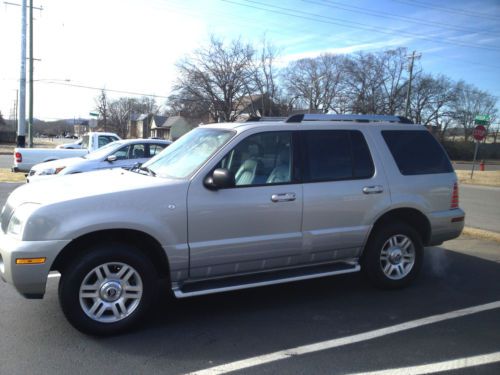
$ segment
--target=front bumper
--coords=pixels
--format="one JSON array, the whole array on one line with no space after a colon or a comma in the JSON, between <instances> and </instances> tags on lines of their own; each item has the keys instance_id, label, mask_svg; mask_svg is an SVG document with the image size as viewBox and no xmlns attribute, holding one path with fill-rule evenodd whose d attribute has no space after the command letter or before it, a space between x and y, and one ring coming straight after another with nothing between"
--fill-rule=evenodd
<instances>
[{"instance_id":1,"label":"front bumper","mask_svg":"<svg viewBox=\"0 0 500 375\"><path fill-rule=\"evenodd\" d=\"M430 223L432 231L428 246L433 246L441 244L442 242L456 238L460 235L464 227L465 212L462 209L459 208L450 210L434 212L429 215Z\"/></svg>"},{"instance_id":2,"label":"front bumper","mask_svg":"<svg viewBox=\"0 0 500 375\"><path fill-rule=\"evenodd\" d=\"M22 241L0 232L0 277L8 283L13 285L18 292L27 298L42 298L45 292L47 278L52 264L57 255L70 241L66 240L38 241ZM16 264L16 259L21 258L39 258L43 257L47 258L43 264Z\"/></svg>"}]
</instances>

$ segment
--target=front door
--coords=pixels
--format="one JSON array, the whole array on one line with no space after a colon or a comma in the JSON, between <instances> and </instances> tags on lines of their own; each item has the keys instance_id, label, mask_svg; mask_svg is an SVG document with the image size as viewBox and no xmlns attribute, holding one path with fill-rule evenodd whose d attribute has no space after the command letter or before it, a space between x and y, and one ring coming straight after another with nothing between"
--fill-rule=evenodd
<instances>
[{"instance_id":1,"label":"front door","mask_svg":"<svg viewBox=\"0 0 500 375\"><path fill-rule=\"evenodd\" d=\"M190 252L190 278L196 279L249 273L299 264L302 247L301 225L302 221L302 185L297 182L293 172L294 158L292 132L287 131L256 133L245 138L218 163L217 168L226 168L235 175L235 187L210 191L203 184L203 178L196 179L191 183L188 194L188 233Z\"/></svg>"}]
</instances>

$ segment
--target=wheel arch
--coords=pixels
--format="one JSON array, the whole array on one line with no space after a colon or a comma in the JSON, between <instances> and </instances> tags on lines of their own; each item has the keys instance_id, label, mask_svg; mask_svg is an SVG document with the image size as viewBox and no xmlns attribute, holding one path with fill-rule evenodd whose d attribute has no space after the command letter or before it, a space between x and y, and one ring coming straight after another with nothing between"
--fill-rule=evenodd
<instances>
[{"instance_id":1,"label":"wheel arch","mask_svg":"<svg viewBox=\"0 0 500 375\"><path fill-rule=\"evenodd\" d=\"M151 260L160 277L170 278L170 269L167 257L162 247L158 241L150 235L140 231L128 229L111 229L87 233L77 238L72 241L58 254L51 267L51 270L55 270L62 273L70 261L77 255L82 254L89 250L90 246L96 243L101 242L125 243L133 245Z\"/></svg>"},{"instance_id":2,"label":"wheel arch","mask_svg":"<svg viewBox=\"0 0 500 375\"><path fill-rule=\"evenodd\" d=\"M396 208L389 211L380 216L376 221L373 226L367 239L365 246L372 238L379 228L389 223L397 222L402 222L411 226L420 236L424 246L429 243L431 236L431 227L429 219L420 211L414 208L405 207L407 208Z\"/></svg>"}]
</instances>

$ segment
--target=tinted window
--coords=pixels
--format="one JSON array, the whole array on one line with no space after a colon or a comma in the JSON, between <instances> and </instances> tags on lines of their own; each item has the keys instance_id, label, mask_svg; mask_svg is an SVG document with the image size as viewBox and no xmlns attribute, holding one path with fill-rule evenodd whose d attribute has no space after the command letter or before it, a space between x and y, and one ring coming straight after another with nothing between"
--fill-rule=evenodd
<instances>
[{"instance_id":1,"label":"tinted window","mask_svg":"<svg viewBox=\"0 0 500 375\"><path fill-rule=\"evenodd\" d=\"M433 174L454 172L449 160L443 149L436 139L426 130L420 131L382 131L382 134L399 169L403 175Z\"/></svg>"},{"instance_id":2,"label":"tinted window","mask_svg":"<svg viewBox=\"0 0 500 375\"><path fill-rule=\"evenodd\" d=\"M306 181L327 181L353 179L370 178L374 172L374 168L367 144L362 134L358 131L334 130L327 130L325 131L310 131L304 132L307 154L304 173Z\"/></svg>"}]
</instances>

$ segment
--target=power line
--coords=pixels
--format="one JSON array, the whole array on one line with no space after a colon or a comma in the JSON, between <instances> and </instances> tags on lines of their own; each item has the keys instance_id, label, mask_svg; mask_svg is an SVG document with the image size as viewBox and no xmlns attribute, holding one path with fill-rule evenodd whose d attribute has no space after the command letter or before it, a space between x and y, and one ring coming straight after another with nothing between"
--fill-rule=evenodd
<instances>
[{"instance_id":1,"label":"power line","mask_svg":"<svg viewBox=\"0 0 500 375\"><path fill-rule=\"evenodd\" d=\"M493 20L498 20L500 17L488 14L475 11L468 10L456 8L439 5L431 4L424 2L413 0L414 1L408 0L393 0L393 1L404 4L419 7L431 9L436 9L447 13L460 15L465 16L481 18Z\"/></svg>"},{"instance_id":2,"label":"power line","mask_svg":"<svg viewBox=\"0 0 500 375\"><path fill-rule=\"evenodd\" d=\"M99 91L103 90L107 92L111 92L123 94L133 95L159 98L168 99L168 96L163 96L154 94L144 93L129 91L111 89L100 87L90 86L78 84L74 84L65 82L49 81L39 81L42 83L53 84L72 87L82 88L94 90L99 90Z\"/></svg>"},{"instance_id":3,"label":"power line","mask_svg":"<svg viewBox=\"0 0 500 375\"><path fill-rule=\"evenodd\" d=\"M454 41L447 38L441 38L424 36L401 30L382 29L351 21L347 21L331 17L300 11L294 9L271 5L256 1L248 0L241 0L255 5L246 4L231 0L220 0L228 3L269 12L276 14L282 15L284 14L293 17L328 24L332 24L357 29L386 34L391 36L402 35L429 41L436 43L442 43L455 45L463 47L475 48L496 51L500 51L499 47L481 46L476 44Z\"/></svg>"},{"instance_id":4,"label":"power line","mask_svg":"<svg viewBox=\"0 0 500 375\"><path fill-rule=\"evenodd\" d=\"M349 5L335 1L330 1L324 0L320 2L309 0L302 0L302 1L335 9L340 9L355 13L362 14L373 15L381 18L390 19L401 20L419 25L425 25L438 28L472 33L489 34L499 36L500 32L494 32L462 27L441 22L437 22L403 16L392 13L378 11L352 5Z\"/></svg>"}]
</instances>

